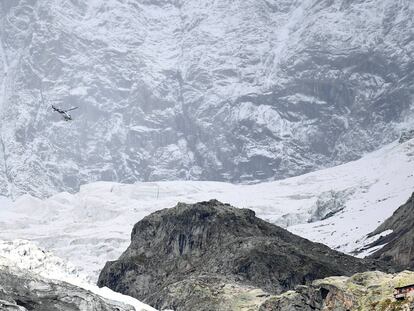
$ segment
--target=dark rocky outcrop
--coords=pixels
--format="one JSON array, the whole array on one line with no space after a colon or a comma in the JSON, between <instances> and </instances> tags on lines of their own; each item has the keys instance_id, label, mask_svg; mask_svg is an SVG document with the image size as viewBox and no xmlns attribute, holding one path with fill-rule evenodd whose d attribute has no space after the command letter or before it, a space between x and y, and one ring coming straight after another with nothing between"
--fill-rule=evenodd
<instances>
[{"instance_id":1,"label":"dark rocky outcrop","mask_svg":"<svg viewBox=\"0 0 414 311\"><path fill-rule=\"evenodd\" d=\"M355 258L332 250L326 246L304 239L256 217L253 211L246 209L239 209L214 200L191 205L180 203L173 208L161 210L146 217L135 225L132 232L130 245L117 261L108 262L100 274L98 284L137 298L159 308L171 308L175 310L233 310L218 306L223 306L226 295L222 294L222 289L228 284L244 287L255 287L271 294L277 294L301 284L308 283L316 279L334 275L347 275L376 268L375 262Z\"/></svg>"},{"instance_id":2,"label":"dark rocky outcrop","mask_svg":"<svg viewBox=\"0 0 414 311\"><path fill-rule=\"evenodd\" d=\"M133 307L107 300L84 289L78 287L71 284L56 280L47 279L28 271L6 266L0 265L0 310L9 311L101 311L134 311Z\"/></svg>"},{"instance_id":3,"label":"dark rocky outcrop","mask_svg":"<svg viewBox=\"0 0 414 311\"><path fill-rule=\"evenodd\" d=\"M414 282L414 272L408 271L404 271L397 274L387 274L377 271L373 271L356 274L351 277L331 277L313 282L307 286L299 286L294 291L290 291L278 296L270 298L261 305L259 311L357 311L410 311L414 310L414 297L407 297L407 299L400 301L395 300L393 294L395 287Z\"/></svg>"},{"instance_id":4,"label":"dark rocky outcrop","mask_svg":"<svg viewBox=\"0 0 414 311\"><path fill-rule=\"evenodd\" d=\"M409 129L411 130L406 130L402 131L401 135L400 136L399 143L405 143L405 142L410 140L414 138L414 129Z\"/></svg>"},{"instance_id":5,"label":"dark rocky outcrop","mask_svg":"<svg viewBox=\"0 0 414 311\"><path fill-rule=\"evenodd\" d=\"M386 244L386 245L369 257L376 259L381 259L384 261L394 262L407 269L414 270L414 192L410 199L403 205L396 210L393 215L389 218L369 236L374 236L388 230L392 230L392 232L388 235L381 237L373 243L368 246L369 248Z\"/></svg>"}]
</instances>

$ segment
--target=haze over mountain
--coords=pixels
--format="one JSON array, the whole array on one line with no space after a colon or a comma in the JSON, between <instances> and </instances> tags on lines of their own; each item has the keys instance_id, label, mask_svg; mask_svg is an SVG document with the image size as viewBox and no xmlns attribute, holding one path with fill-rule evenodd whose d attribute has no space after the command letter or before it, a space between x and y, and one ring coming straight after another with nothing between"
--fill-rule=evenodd
<instances>
[{"instance_id":1,"label":"haze over mountain","mask_svg":"<svg viewBox=\"0 0 414 311\"><path fill-rule=\"evenodd\" d=\"M401 129L413 120L413 27L414 4L409 0L337 0L333 1L247 0L230 1L164 0L115 1L3 0L0 4L0 192L9 196L28 192L41 197L63 190L75 191L83 183L99 180L125 182L184 179L230 181L234 182L279 179L351 160L397 138ZM50 108L51 102L63 108L79 106L72 123L63 122Z\"/></svg>"}]
</instances>

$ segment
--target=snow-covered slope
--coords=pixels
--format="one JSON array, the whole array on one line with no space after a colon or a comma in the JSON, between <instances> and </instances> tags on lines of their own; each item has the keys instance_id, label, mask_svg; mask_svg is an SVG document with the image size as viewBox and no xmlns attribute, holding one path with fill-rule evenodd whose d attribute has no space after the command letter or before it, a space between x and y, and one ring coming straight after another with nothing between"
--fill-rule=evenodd
<instances>
[{"instance_id":1,"label":"snow-covered slope","mask_svg":"<svg viewBox=\"0 0 414 311\"><path fill-rule=\"evenodd\" d=\"M309 239L321 242L344 252L351 252L370 242L364 239L365 235L371 232L408 198L414 190L414 139L401 144L393 143L356 161L335 167L279 181L252 185L237 185L215 182L164 182L125 184L102 182L82 186L77 194L61 193L44 200L25 195L15 201L3 200L0 212L0 239L22 238L31 240L80 267L94 280L106 261L116 259L128 245L132 227L139 220L153 211L174 206L178 201L192 203L213 198L230 203L237 207L250 207L262 218L288 227L291 231Z\"/></svg>"},{"instance_id":2,"label":"snow-covered slope","mask_svg":"<svg viewBox=\"0 0 414 311\"><path fill-rule=\"evenodd\" d=\"M395 139L403 123L413 119L413 28L414 4L412 0L301 0L139 0L83 1L45 0L39 1L0 1L0 193L10 195L29 192L40 197L62 191L78 190L81 184L100 180L125 182L183 179L230 181L234 182L283 178L355 159L361 155ZM49 108L51 103L66 108L76 105L81 108L73 113L76 122L66 123Z\"/></svg>"},{"instance_id":3,"label":"snow-covered slope","mask_svg":"<svg viewBox=\"0 0 414 311\"><path fill-rule=\"evenodd\" d=\"M0 241L0 265L5 266L16 267L23 270L32 272L45 278L63 281L88 290L98 295L111 300L125 303L134 306L136 311L157 311L153 308L140 302L134 298L117 293L107 288L99 288L88 281L87 277L79 272L75 266L49 252L45 252L29 241L21 240L16 240L12 241Z\"/></svg>"}]
</instances>

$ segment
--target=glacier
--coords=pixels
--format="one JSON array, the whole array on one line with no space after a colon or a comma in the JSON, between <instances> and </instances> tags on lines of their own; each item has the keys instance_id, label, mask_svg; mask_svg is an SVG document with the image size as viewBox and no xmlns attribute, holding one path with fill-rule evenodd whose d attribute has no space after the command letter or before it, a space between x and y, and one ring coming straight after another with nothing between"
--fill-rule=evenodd
<instances>
[{"instance_id":1,"label":"glacier","mask_svg":"<svg viewBox=\"0 0 414 311\"><path fill-rule=\"evenodd\" d=\"M23 239L28 240L77 266L77 273L85 274L93 283L107 260L116 260L130 243L130 233L135 223L151 213L161 209L175 206L177 202L192 203L214 199L242 208L249 208L255 211L258 217L282 226L294 233L313 241L320 242L340 251L365 256L374 250L363 249L376 237L366 238L372 232L412 195L414 182L414 138L403 143L393 142L374 152L364 155L361 159L337 166L282 180L250 185L245 185L217 182L190 181L162 182L140 182L133 184L123 184L111 182L99 182L83 185L77 193L62 192L45 199L40 199L28 194L22 195L14 201L6 197L0 197L0 239L5 240Z\"/></svg>"},{"instance_id":2,"label":"glacier","mask_svg":"<svg viewBox=\"0 0 414 311\"><path fill-rule=\"evenodd\" d=\"M0 9L0 194L15 198L25 193L44 198L62 191L77 192L83 184L99 181L126 183L168 180L205 180L244 183L282 179L354 160L397 139L402 128L413 128L414 60L413 28L414 4L411 0L306 0L302 1L280 0L137 0L85 1L69 0L1 0ZM64 122L49 109L52 103L63 108L79 106L72 123Z\"/></svg>"}]
</instances>

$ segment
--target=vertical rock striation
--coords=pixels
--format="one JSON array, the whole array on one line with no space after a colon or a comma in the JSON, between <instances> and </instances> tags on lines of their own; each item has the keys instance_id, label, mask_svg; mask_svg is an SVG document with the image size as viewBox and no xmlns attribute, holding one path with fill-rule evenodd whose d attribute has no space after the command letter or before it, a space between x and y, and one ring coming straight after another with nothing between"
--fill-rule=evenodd
<instances>
[{"instance_id":1,"label":"vertical rock striation","mask_svg":"<svg viewBox=\"0 0 414 311\"><path fill-rule=\"evenodd\" d=\"M413 4L411 0L336 0L332 1L248 0L226 1L200 0L79 1L47 0L3 0L0 8L0 193L12 195L27 192L41 197L57 191L78 189L80 184L97 180L132 182L140 180L187 179L231 181L235 182L277 179L352 160L398 137L401 127L412 124L414 79ZM72 123L65 123L49 109L52 103L63 108L79 106Z\"/></svg>"}]
</instances>

